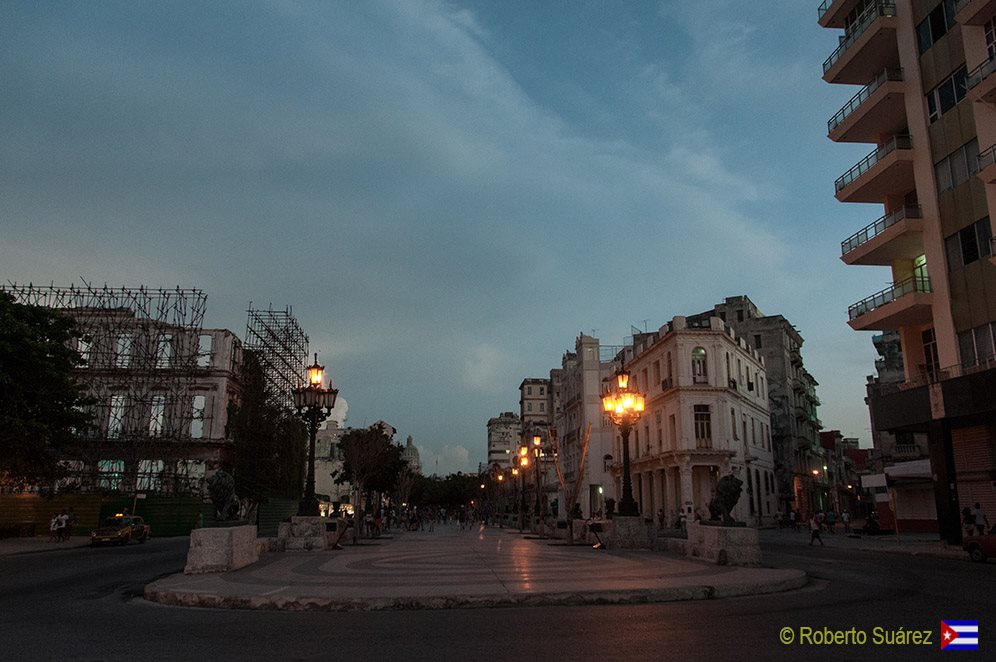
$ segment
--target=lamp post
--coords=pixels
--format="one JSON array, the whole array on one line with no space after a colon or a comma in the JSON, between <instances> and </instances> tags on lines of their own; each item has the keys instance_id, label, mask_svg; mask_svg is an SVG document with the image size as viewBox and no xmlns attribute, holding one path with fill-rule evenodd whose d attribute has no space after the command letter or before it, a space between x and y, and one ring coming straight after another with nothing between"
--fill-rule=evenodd
<instances>
[{"instance_id":1,"label":"lamp post","mask_svg":"<svg viewBox=\"0 0 996 662\"><path fill-rule=\"evenodd\" d=\"M525 471L529 464L528 449L523 445L519 450L519 455L518 460L519 466L517 470L520 477L520 519L519 526L521 533L524 529L525 524L526 502L525 477Z\"/></svg>"},{"instance_id":2,"label":"lamp post","mask_svg":"<svg viewBox=\"0 0 996 662\"><path fill-rule=\"evenodd\" d=\"M534 513L539 518L542 512L541 495L541 491L540 458L542 454L541 446L542 442L540 435L534 434L532 438L532 452L535 464L534 469L535 473L536 495Z\"/></svg>"},{"instance_id":3,"label":"lamp post","mask_svg":"<svg viewBox=\"0 0 996 662\"><path fill-rule=\"evenodd\" d=\"M615 373L613 386L602 395L603 411L619 428L622 439L623 462L622 495L618 505L618 515L623 516L639 516L639 510L633 497L630 470L630 457L628 443L630 431L645 409L645 395L629 389L629 374L623 366Z\"/></svg>"},{"instance_id":4,"label":"lamp post","mask_svg":"<svg viewBox=\"0 0 996 662\"><path fill-rule=\"evenodd\" d=\"M332 388L330 378L328 388L324 388L324 367L318 364L316 352L315 363L307 368L307 384L294 389L293 396L296 413L307 423L309 434L308 467L304 495L299 505L298 516L319 516L320 512L318 500L315 494L315 451L317 431L319 426L331 413L336 401L338 390Z\"/></svg>"}]
</instances>

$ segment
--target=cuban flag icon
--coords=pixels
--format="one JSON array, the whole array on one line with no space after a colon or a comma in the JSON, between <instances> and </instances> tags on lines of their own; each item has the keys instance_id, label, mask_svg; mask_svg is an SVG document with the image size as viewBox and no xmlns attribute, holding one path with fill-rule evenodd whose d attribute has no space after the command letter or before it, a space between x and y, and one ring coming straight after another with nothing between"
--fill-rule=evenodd
<instances>
[{"instance_id":1,"label":"cuban flag icon","mask_svg":"<svg viewBox=\"0 0 996 662\"><path fill-rule=\"evenodd\" d=\"M950 620L941 622L941 628L940 649L945 650L978 650L978 642L979 628L977 620Z\"/></svg>"}]
</instances>

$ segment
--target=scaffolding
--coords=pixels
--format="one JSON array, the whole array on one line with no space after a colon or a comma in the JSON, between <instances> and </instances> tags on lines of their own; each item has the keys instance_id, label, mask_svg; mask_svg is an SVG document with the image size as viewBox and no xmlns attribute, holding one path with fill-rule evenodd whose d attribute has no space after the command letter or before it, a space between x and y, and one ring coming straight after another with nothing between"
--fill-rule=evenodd
<instances>
[{"instance_id":1,"label":"scaffolding","mask_svg":"<svg viewBox=\"0 0 996 662\"><path fill-rule=\"evenodd\" d=\"M245 346L247 350L256 352L263 368L267 387L267 396L271 403L282 408L292 406L292 390L304 382L304 368L308 351L309 338L301 328L289 307L281 311L255 309L250 301L248 315Z\"/></svg>"},{"instance_id":2,"label":"scaffolding","mask_svg":"<svg viewBox=\"0 0 996 662\"><path fill-rule=\"evenodd\" d=\"M163 289L98 287L84 281L81 286L36 285L10 282L0 288L13 296L18 303L51 308L74 317L80 335L75 342L82 361L76 376L91 399L92 427L79 433L76 445L67 450L63 464L68 473L59 488L122 493L199 494L211 452L205 453L200 438L204 422L203 397L192 392L201 351L200 338L206 306L206 295L198 289Z\"/></svg>"}]
</instances>

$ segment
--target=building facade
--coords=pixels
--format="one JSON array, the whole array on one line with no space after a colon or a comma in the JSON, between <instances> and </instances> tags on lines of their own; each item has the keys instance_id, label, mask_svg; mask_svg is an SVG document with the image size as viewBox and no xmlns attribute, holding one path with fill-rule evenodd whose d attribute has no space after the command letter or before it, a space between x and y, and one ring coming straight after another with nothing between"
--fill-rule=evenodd
<instances>
[{"instance_id":1,"label":"building facade","mask_svg":"<svg viewBox=\"0 0 996 662\"><path fill-rule=\"evenodd\" d=\"M503 469L511 468L513 464L513 457L521 439L521 423L519 417L513 412L502 412L499 416L489 419L487 426L487 467L497 466Z\"/></svg>"},{"instance_id":2,"label":"building facade","mask_svg":"<svg viewBox=\"0 0 996 662\"><path fill-rule=\"evenodd\" d=\"M848 264L890 268L892 285L849 306L849 325L856 330L895 331L900 339L904 375L901 382L871 384L868 398L875 430L927 435L930 471L940 535L953 544L961 540L958 511L979 501L988 512L996 511L996 355L996 264L993 257L992 209L996 208L996 17L994 0L827 0L817 11L820 26L843 31L838 45L823 64L825 82L858 86L857 94L828 120L828 137L835 142L870 143L874 151L838 178L834 185L838 201L881 204L883 215L841 242L842 260Z\"/></svg>"},{"instance_id":3,"label":"building facade","mask_svg":"<svg viewBox=\"0 0 996 662\"><path fill-rule=\"evenodd\" d=\"M690 323L705 323L711 316L719 317L763 357L766 370L776 480L780 510L798 509L804 517L817 510L828 508L829 487L823 471L824 455L819 436L822 424L817 415L818 399L816 395L817 380L805 369L801 351L804 341L797 329L782 315L765 316L747 296L729 297L709 311L688 318Z\"/></svg>"},{"instance_id":4,"label":"building facade","mask_svg":"<svg viewBox=\"0 0 996 662\"><path fill-rule=\"evenodd\" d=\"M662 512L667 523L674 524L680 518L709 517L708 505L719 477L732 474L743 480L743 494L732 515L755 526L775 521L778 510L768 399L768 387L763 357L716 316L705 320L676 317L656 332L635 335L632 344L623 350L633 387L646 394L646 410L630 434L630 455L634 497L646 517ZM612 470L617 498L621 493L621 435L614 433Z\"/></svg>"}]
</instances>

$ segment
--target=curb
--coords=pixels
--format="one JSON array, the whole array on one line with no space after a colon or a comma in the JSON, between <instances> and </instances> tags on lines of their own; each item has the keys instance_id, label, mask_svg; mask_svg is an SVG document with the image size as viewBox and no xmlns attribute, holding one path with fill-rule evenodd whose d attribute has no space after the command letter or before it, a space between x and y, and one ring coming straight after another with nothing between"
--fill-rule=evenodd
<instances>
[{"instance_id":1,"label":"curb","mask_svg":"<svg viewBox=\"0 0 996 662\"><path fill-rule=\"evenodd\" d=\"M898 554L918 557L942 559L953 560L961 560L970 561L967 552L957 553L959 552L949 552L925 550L916 550L894 549L867 547L859 547L858 551Z\"/></svg>"},{"instance_id":2,"label":"curb","mask_svg":"<svg viewBox=\"0 0 996 662\"><path fill-rule=\"evenodd\" d=\"M657 603L681 601L715 599L777 593L801 588L809 582L805 572L798 570L786 570L792 575L775 581L714 587L703 586L623 591L564 592L558 593L435 596L345 599L330 597L233 596L178 590L158 586L158 581L145 586L144 596L146 600L172 606L236 609L301 611L379 611L564 606Z\"/></svg>"}]
</instances>

